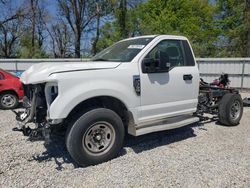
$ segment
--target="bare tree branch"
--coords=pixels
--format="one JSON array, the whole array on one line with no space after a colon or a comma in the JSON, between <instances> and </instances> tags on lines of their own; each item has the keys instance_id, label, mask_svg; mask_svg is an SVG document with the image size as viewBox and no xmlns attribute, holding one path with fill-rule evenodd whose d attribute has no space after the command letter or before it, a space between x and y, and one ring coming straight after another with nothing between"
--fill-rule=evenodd
<instances>
[{"instance_id":1,"label":"bare tree branch","mask_svg":"<svg viewBox=\"0 0 250 188\"><path fill-rule=\"evenodd\" d=\"M75 42L74 40L75 52L75 57L79 58L81 54L81 39L85 28L88 27L91 22L96 16L94 9L95 8L93 2L96 2L93 0L88 0L90 1L84 0L58 0L58 4L60 9L61 14L67 21L74 34Z\"/></svg>"}]
</instances>

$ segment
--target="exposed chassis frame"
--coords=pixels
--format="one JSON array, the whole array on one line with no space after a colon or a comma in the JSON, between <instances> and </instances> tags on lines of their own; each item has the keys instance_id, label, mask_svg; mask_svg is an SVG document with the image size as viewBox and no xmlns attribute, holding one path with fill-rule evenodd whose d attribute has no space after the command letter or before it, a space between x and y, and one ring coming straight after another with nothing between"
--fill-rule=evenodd
<instances>
[{"instance_id":1,"label":"exposed chassis frame","mask_svg":"<svg viewBox=\"0 0 250 188\"><path fill-rule=\"evenodd\" d=\"M239 94L239 91L233 88L226 88L215 86L208 84L204 85L200 85L199 92L198 103L196 115L202 119L204 118L204 113L212 114L213 115L217 116L218 114L218 108L220 104L220 102L222 98L225 94L230 93Z\"/></svg>"}]
</instances>

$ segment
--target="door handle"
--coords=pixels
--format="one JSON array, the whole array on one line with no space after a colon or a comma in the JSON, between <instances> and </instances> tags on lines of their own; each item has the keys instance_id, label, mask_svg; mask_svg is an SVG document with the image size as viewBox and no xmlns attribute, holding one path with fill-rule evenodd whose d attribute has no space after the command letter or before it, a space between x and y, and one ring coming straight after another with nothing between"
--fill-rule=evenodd
<instances>
[{"instance_id":1,"label":"door handle","mask_svg":"<svg viewBox=\"0 0 250 188\"><path fill-rule=\"evenodd\" d=\"M193 76L190 74L186 74L184 75L183 76L183 80L186 80L184 81L188 80L192 80Z\"/></svg>"}]
</instances>

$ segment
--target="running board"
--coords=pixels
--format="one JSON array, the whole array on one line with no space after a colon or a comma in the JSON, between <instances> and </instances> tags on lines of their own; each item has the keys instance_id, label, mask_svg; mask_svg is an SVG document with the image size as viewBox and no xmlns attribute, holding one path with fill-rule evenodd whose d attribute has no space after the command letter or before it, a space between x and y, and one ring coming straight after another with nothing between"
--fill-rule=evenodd
<instances>
[{"instance_id":1,"label":"running board","mask_svg":"<svg viewBox=\"0 0 250 188\"><path fill-rule=\"evenodd\" d=\"M130 126L128 128L128 133L134 136L138 136L143 135L149 133L167 130L173 129L185 126L199 121L199 118L191 115L182 115L184 116L179 116L165 119L160 121L147 123Z\"/></svg>"}]
</instances>

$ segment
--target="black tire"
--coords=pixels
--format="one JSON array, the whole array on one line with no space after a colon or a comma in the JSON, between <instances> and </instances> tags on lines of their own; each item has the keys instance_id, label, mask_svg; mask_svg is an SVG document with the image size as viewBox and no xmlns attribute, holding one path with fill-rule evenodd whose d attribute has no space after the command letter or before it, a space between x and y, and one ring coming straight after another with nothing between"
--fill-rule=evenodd
<instances>
[{"instance_id":1,"label":"black tire","mask_svg":"<svg viewBox=\"0 0 250 188\"><path fill-rule=\"evenodd\" d=\"M14 109L18 106L19 102L18 98L16 94L12 92L4 92L0 94L0 108L5 110Z\"/></svg>"},{"instance_id":2,"label":"black tire","mask_svg":"<svg viewBox=\"0 0 250 188\"><path fill-rule=\"evenodd\" d=\"M68 127L66 138L66 146L69 153L78 165L82 166L91 165L95 165L112 159L117 156L123 145L124 136L125 132L122 120L116 113L111 110L103 108L97 108L89 111L78 117L75 122L72 122L72 125ZM102 143L102 147L98 145Z\"/></svg>"},{"instance_id":3,"label":"black tire","mask_svg":"<svg viewBox=\"0 0 250 188\"><path fill-rule=\"evenodd\" d=\"M238 94L228 93L223 96L219 104L219 122L224 125L231 126L233 126L238 125L241 119L243 112L243 104L241 96Z\"/></svg>"}]
</instances>

